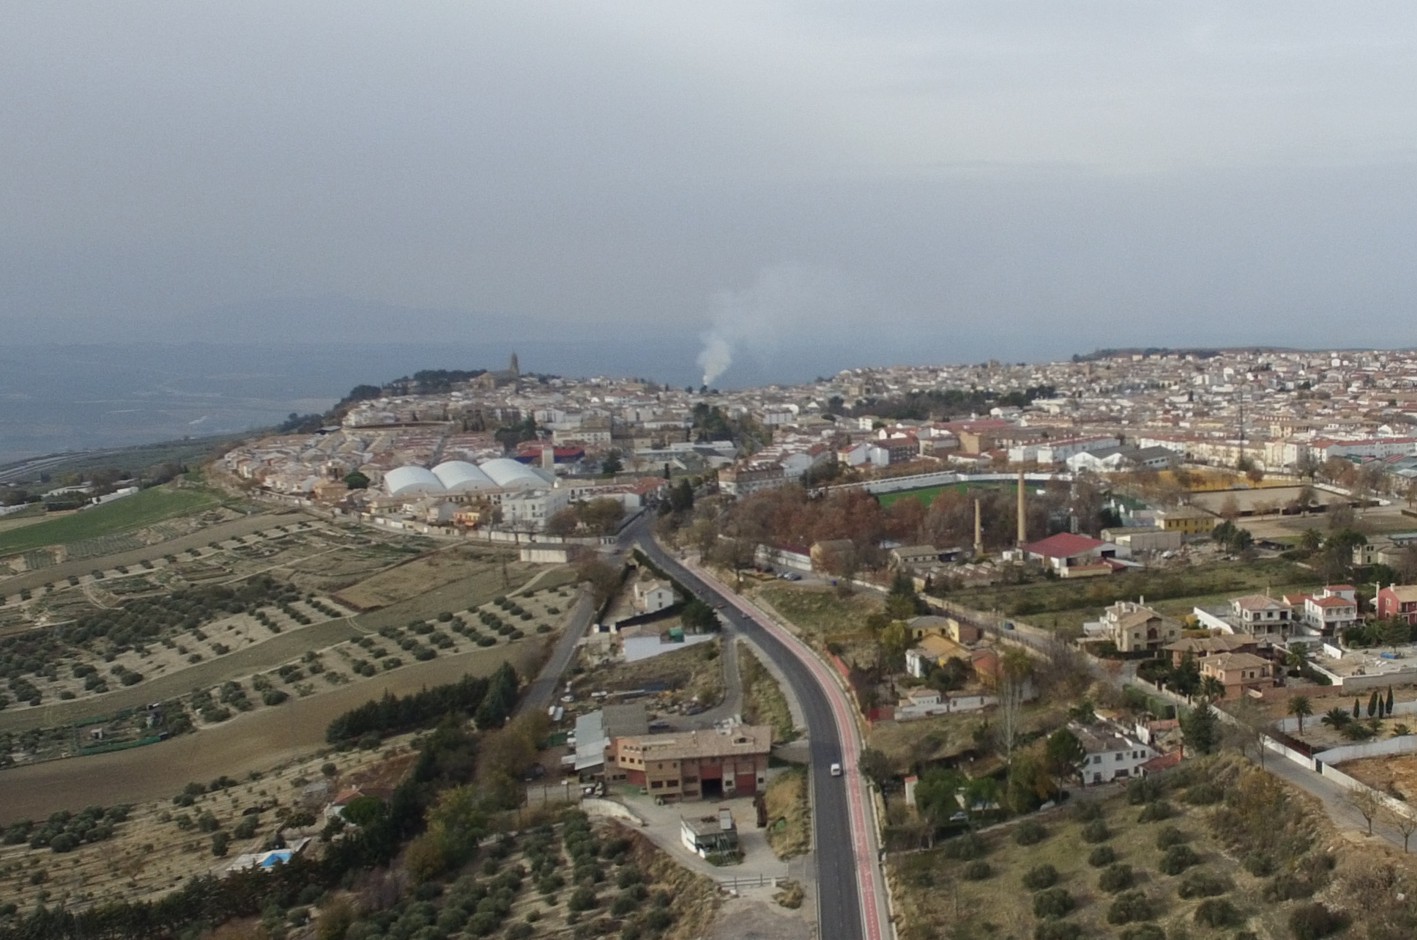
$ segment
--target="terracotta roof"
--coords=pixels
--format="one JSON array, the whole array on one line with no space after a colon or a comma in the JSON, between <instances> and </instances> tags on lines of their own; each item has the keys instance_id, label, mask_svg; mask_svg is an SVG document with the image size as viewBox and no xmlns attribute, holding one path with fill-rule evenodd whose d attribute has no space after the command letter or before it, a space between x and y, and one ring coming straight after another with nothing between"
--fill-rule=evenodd
<instances>
[{"instance_id":1,"label":"terracotta roof","mask_svg":"<svg viewBox=\"0 0 1417 940\"><path fill-rule=\"evenodd\" d=\"M1240 652L1238 653L1221 653L1205 658L1201 664L1203 669L1208 666L1216 670L1227 671L1232 669L1255 668L1267 665L1268 661L1253 654Z\"/></svg>"},{"instance_id":2,"label":"terracotta roof","mask_svg":"<svg viewBox=\"0 0 1417 940\"><path fill-rule=\"evenodd\" d=\"M1085 536L1069 533L1059 533L1042 540L1025 545L1024 550L1030 554L1051 558L1065 558L1090 553L1108 544L1104 542Z\"/></svg>"}]
</instances>

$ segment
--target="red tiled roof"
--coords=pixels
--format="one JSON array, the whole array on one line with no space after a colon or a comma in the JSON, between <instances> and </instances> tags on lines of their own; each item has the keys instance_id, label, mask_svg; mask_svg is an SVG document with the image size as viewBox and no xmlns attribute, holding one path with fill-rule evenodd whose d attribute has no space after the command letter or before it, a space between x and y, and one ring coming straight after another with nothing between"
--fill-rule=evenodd
<instances>
[{"instance_id":1,"label":"red tiled roof","mask_svg":"<svg viewBox=\"0 0 1417 940\"><path fill-rule=\"evenodd\" d=\"M1025 545L1024 549L1027 553L1050 558L1066 558L1088 553L1108 544L1096 539L1071 533L1059 533L1042 540Z\"/></svg>"}]
</instances>

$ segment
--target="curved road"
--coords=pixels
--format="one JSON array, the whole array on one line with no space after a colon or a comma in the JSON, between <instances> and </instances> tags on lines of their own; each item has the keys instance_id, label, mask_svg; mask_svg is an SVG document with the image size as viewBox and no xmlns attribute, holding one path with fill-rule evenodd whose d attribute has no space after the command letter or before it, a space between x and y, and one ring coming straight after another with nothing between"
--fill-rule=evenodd
<instances>
[{"instance_id":1,"label":"curved road","mask_svg":"<svg viewBox=\"0 0 1417 940\"><path fill-rule=\"evenodd\" d=\"M808 728L817 883L819 935L837 940L879 940L883 930L876 893L876 861L864 828L868 823L855 763L859 747L842 747L843 734L855 736L854 717L823 689L823 682L834 682L819 661L815 669L792 649L780 628L757 620L742 602L702 578L656 545L645 525L638 521L627 532L652 561L708 602L717 605L735 632L750 638L779 667L800 704ZM827 771L832 762L842 762L846 777L832 777Z\"/></svg>"}]
</instances>

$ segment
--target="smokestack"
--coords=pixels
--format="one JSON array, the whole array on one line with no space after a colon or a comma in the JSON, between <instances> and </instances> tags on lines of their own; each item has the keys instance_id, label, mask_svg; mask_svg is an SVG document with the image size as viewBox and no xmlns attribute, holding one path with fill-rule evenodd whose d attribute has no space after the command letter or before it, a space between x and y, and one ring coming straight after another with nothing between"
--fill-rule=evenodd
<instances>
[{"instance_id":1,"label":"smokestack","mask_svg":"<svg viewBox=\"0 0 1417 940\"><path fill-rule=\"evenodd\" d=\"M981 512L981 502L977 497L974 501L974 551L976 555L983 555L982 533Z\"/></svg>"},{"instance_id":2,"label":"smokestack","mask_svg":"<svg viewBox=\"0 0 1417 940\"><path fill-rule=\"evenodd\" d=\"M1018 472L1017 495L1017 543L1020 548L1027 542L1026 529L1026 500L1024 472L1021 468Z\"/></svg>"}]
</instances>

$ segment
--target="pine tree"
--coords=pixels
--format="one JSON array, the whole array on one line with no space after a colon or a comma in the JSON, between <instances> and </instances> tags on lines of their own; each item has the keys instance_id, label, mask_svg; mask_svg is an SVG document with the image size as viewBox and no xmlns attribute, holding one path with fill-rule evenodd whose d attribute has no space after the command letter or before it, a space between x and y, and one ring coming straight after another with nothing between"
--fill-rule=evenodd
<instances>
[{"instance_id":1,"label":"pine tree","mask_svg":"<svg viewBox=\"0 0 1417 940\"><path fill-rule=\"evenodd\" d=\"M1377 716L1379 708L1378 692L1375 689L1371 691L1366 710L1367 716L1370 718Z\"/></svg>"},{"instance_id":2,"label":"pine tree","mask_svg":"<svg viewBox=\"0 0 1417 940\"><path fill-rule=\"evenodd\" d=\"M1359 701L1359 698L1355 696L1352 708L1352 715L1355 720L1361 717L1361 713Z\"/></svg>"}]
</instances>

